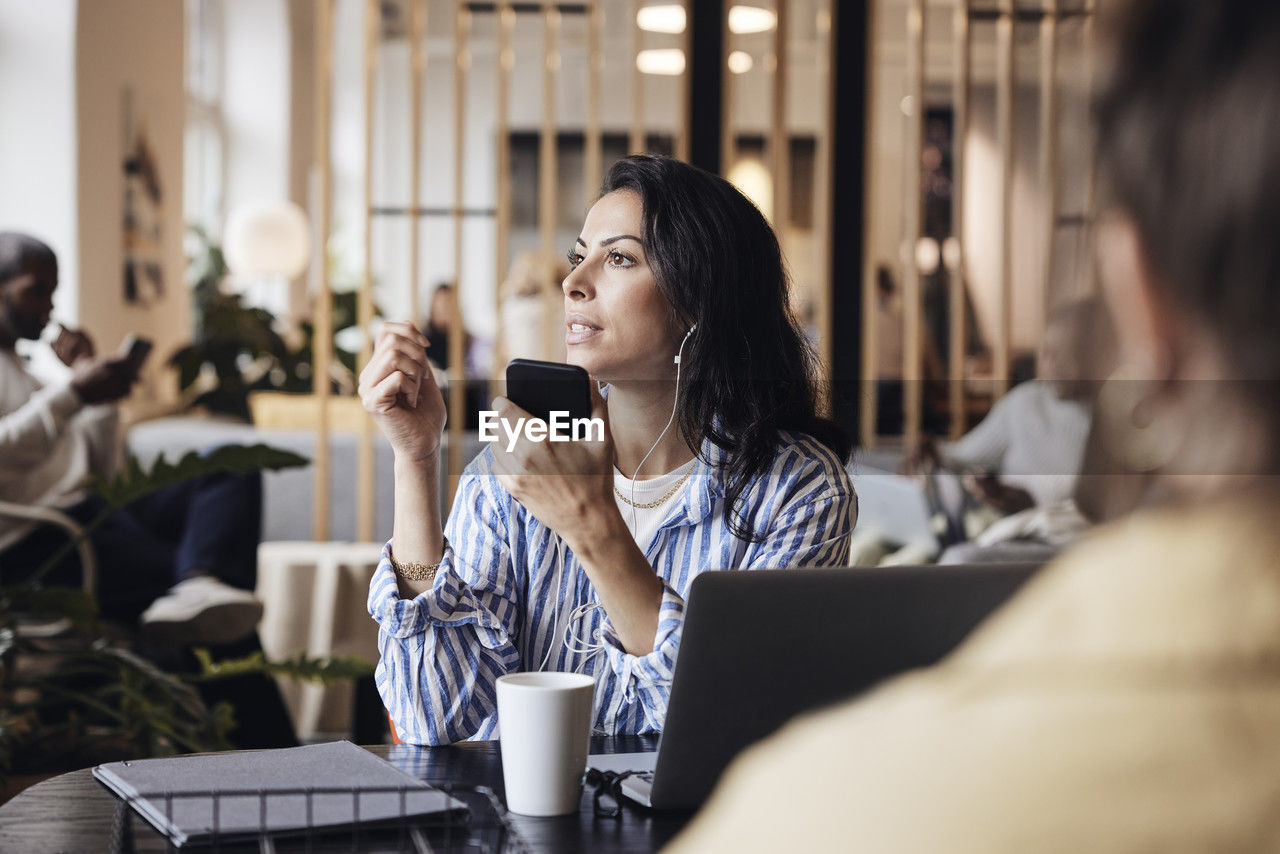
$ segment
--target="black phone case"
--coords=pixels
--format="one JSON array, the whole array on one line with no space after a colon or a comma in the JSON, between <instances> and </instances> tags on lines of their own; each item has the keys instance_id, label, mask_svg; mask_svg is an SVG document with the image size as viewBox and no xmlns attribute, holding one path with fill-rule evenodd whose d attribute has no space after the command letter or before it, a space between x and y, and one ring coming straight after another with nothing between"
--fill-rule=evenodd
<instances>
[{"instance_id":1,"label":"black phone case","mask_svg":"<svg viewBox=\"0 0 1280 854\"><path fill-rule=\"evenodd\" d=\"M549 421L552 411L568 412L570 418L589 418L591 413L590 377L584 369L574 365L516 358L509 363L506 370L507 398L536 417Z\"/></svg>"}]
</instances>

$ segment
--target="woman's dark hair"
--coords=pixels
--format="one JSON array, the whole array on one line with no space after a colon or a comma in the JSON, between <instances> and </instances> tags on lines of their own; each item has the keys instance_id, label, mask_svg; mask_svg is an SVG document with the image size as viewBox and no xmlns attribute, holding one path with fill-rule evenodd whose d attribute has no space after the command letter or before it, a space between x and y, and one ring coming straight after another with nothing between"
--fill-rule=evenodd
<instances>
[{"instance_id":1,"label":"woman's dark hair","mask_svg":"<svg viewBox=\"0 0 1280 854\"><path fill-rule=\"evenodd\" d=\"M1235 377L1252 380L1250 398L1273 397L1280 375L1280 243L1275 232L1280 218L1280 3L1275 0L1140 0L1125 5L1110 23L1110 64L1094 102L1099 162L1114 203L1131 217L1139 233L1145 259L1172 304L1201 319L1219 342ZM1278 401L1255 401L1274 411Z\"/></svg>"},{"instance_id":2,"label":"woman's dark hair","mask_svg":"<svg viewBox=\"0 0 1280 854\"><path fill-rule=\"evenodd\" d=\"M817 415L819 388L816 359L790 307L788 279L777 238L759 210L726 180L670 157L634 156L618 161L608 172L601 195L620 190L635 191L642 198L645 253L658 287L672 307L681 327L698 326L682 352L678 421L684 440L701 455L705 439L725 451L727 521L735 536L758 541L738 503L749 482L769 469L778 449L778 429L806 433L832 450L843 462L850 453L850 440L838 425Z\"/></svg>"}]
</instances>

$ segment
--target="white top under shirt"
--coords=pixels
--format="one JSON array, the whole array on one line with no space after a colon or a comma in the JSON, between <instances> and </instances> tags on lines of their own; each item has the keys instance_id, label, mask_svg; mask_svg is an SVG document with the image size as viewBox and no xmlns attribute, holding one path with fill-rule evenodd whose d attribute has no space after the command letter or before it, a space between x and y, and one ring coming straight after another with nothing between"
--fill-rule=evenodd
<instances>
[{"instance_id":1,"label":"white top under shirt","mask_svg":"<svg viewBox=\"0 0 1280 854\"><path fill-rule=\"evenodd\" d=\"M674 491L663 503L652 508L634 507L615 493L615 499L625 522L632 532L641 552L646 552L657 530L684 488L688 486L687 481L681 488ZM692 472L696 462L696 457L685 464L672 471L653 478L633 480L625 476L615 466L614 481L617 491L636 504L647 504L660 498L671 489L682 477ZM631 490L634 484L634 496Z\"/></svg>"}]
</instances>

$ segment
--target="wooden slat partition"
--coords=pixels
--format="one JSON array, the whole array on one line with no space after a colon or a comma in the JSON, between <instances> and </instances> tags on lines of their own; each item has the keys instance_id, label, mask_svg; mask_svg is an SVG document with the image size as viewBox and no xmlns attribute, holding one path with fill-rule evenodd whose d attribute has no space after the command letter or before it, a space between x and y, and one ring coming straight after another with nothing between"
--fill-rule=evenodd
<instances>
[{"instance_id":1,"label":"wooden slat partition","mask_svg":"<svg viewBox=\"0 0 1280 854\"><path fill-rule=\"evenodd\" d=\"M633 39L633 55L630 69L632 88L632 120L629 135L628 154L644 154L647 150L645 136L644 117L645 111L644 76L639 69L639 59L641 51L645 49L645 31L638 26L638 16L644 0L633 0L631 7L630 25Z\"/></svg>"},{"instance_id":2,"label":"wooden slat partition","mask_svg":"<svg viewBox=\"0 0 1280 854\"><path fill-rule=\"evenodd\" d=\"M955 0L953 19L953 85L952 232L957 250L953 264L949 269L948 312L949 323L948 396L950 415L950 434L953 439L959 438L967 428L967 396L965 392L967 340L966 307L967 269L966 256L965 199L970 86L972 45L969 0Z\"/></svg>"},{"instance_id":3,"label":"wooden slat partition","mask_svg":"<svg viewBox=\"0 0 1280 854\"><path fill-rule=\"evenodd\" d=\"M539 182L539 205L538 218L541 250L550 256L555 254L558 207L557 89L560 65L559 40L561 14L553 3L545 3L542 9L544 48L543 104L538 166ZM555 353L563 332L561 325L548 322L543 327L545 345L548 353ZM550 319L563 313L562 300L551 291L541 293L544 304L544 317Z\"/></svg>"},{"instance_id":4,"label":"wooden slat partition","mask_svg":"<svg viewBox=\"0 0 1280 854\"><path fill-rule=\"evenodd\" d=\"M332 173L330 160L334 0L319 0L316 7L315 30L315 105L314 147L315 161L312 179L314 243L311 276L314 295L313 390L318 402L314 461L313 539L320 541L329 540L329 481L331 465L329 444L330 432L328 405L330 396L329 369L332 359L332 304L327 259L327 242L331 227Z\"/></svg>"},{"instance_id":5,"label":"wooden slat partition","mask_svg":"<svg viewBox=\"0 0 1280 854\"><path fill-rule=\"evenodd\" d=\"M374 129L376 106L376 82L381 13L379 0L364 0L364 61L363 65L364 111L364 140L365 148L363 194L363 227L364 259L361 283L357 296L357 324L364 334L357 362L357 374L368 363L372 355L373 276L372 271L372 206ZM374 426L371 418L366 415L362 420L358 443L356 497L356 535L359 542L373 541L374 513L374 462L373 439Z\"/></svg>"},{"instance_id":6,"label":"wooden slat partition","mask_svg":"<svg viewBox=\"0 0 1280 854\"><path fill-rule=\"evenodd\" d=\"M547 252L554 252L558 196L556 91L559 64L558 39L560 24L560 13L553 5L545 4L542 11L544 59L543 68L543 97L538 166L539 182L539 235L542 249Z\"/></svg>"},{"instance_id":7,"label":"wooden slat partition","mask_svg":"<svg viewBox=\"0 0 1280 854\"><path fill-rule=\"evenodd\" d=\"M682 5L685 11L685 26L680 38L680 48L685 59L683 69L678 82L678 122L674 144L674 156L687 163L690 155L689 126L689 103L691 95L692 39L691 40L692 0L683 0Z\"/></svg>"},{"instance_id":8,"label":"wooden slat partition","mask_svg":"<svg viewBox=\"0 0 1280 854\"><path fill-rule=\"evenodd\" d=\"M593 0L588 11L587 32L587 97L584 138L584 209L594 202L603 178L602 169L601 80L603 72L603 55L601 47L603 23L602 0Z\"/></svg>"},{"instance_id":9,"label":"wooden slat partition","mask_svg":"<svg viewBox=\"0 0 1280 854\"><path fill-rule=\"evenodd\" d=\"M411 190L409 218L410 240L410 270L409 319L415 324L420 323L422 318L420 301L421 281L420 261L421 257L421 206L422 152L423 92L427 61L424 42L427 29L428 15L427 0L409 0L411 129L410 134L410 178Z\"/></svg>"},{"instance_id":10,"label":"wooden slat partition","mask_svg":"<svg viewBox=\"0 0 1280 854\"><path fill-rule=\"evenodd\" d=\"M497 5L497 66L495 71L496 89L496 148L495 261L496 283L503 283L508 270L511 209L510 144L509 112L511 79L515 58L512 44L516 13L508 0L500 0ZM489 380L490 397L497 395L502 376L502 370L510 356L506 349L503 335L499 334L496 340L494 370ZM500 331L505 295L499 290L498 313Z\"/></svg>"},{"instance_id":11,"label":"wooden slat partition","mask_svg":"<svg viewBox=\"0 0 1280 854\"><path fill-rule=\"evenodd\" d=\"M1014 145L1014 27L1015 17L1014 0L1000 0L996 29L997 76L996 83L997 117L997 143L1000 154L1000 172L999 191L1001 200L999 268L999 294L998 317L994 338L993 369L994 378L993 391L999 397L1009 389L1011 365L1012 304L1013 209Z\"/></svg>"},{"instance_id":12,"label":"wooden slat partition","mask_svg":"<svg viewBox=\"0 0 1280 854\"><path fill-rule=\"evenodd\" d=\"M1086 92L1093 92L1096 69L1096 59L1094 47L1096 0L1085 0L1082 30L1083 49L1086 65ZM1086 152L1086 165L1084 210L1085 228L1091 233L1096 217L1096 161L1093 149L1091 145ZM1086 276L1089 294L1095 293L1097 289L1097 276Z\"/></svg>"},{"instance_id":13,"label":"wooden slat partition","mask_svg":"<svg viewBox=\"0 0 1280 854\"><path fill-rule=\"evenodd\" d=\"M817 136L815 149L814 200L814 232L817 238L815 257L825 259L831 258L831 159L833 155L831 140L833 117L831 74L831 9L829 2L823 4L828 33L818 39L816 62L821 96L823 123ZM829 262L815 265L817 280L816 320L818 328L818 354L824 380L829 381L832 375L833 329L831 306L831 271ZM831 394L823 394L820 403L820 412L825 418L830 416Z\"/></svg>"},{"instance_id":14,"label":"wooden slat partition","mask_svg":"<svg viewBox=\"0 0 1280 854\"><path fill-rule=\"evenodd\" d=\"M922 235L922 186L921 165L924 128L925 100L925 0L912 0L908 10L908 33L907 76L911 108L907 123L907 140L904 149L906 161L904 197L905 203L905 247L903 286L903 350L904 438L909 446L918 441L923 417L923 323L922 278L916 258L916 249Z\"/></svg>"},{"instance_id":15,"label":"wooden slat partition","mask_svg":"<svg viewBox=\"0 0 1280 854\"><path fill-rule=\"evenodd\" d=\"M463 452L466 406L465 335L461 312L464 266L464 194L467 82L470 61L469 40L472 13L464 6L464 0L455 0L454 50L455 62L454 97L454 178L453 186L454 204L454 265L456 305L449 332L449 403L448 500L451 507L463 467Z\"/></svg>"},{"instance_id":16,"label":"wooden slat partition","mask_svg":"<svg viewBox=\"0 0 1280 854\"><path fill-rule=\"evenodd\" d=\"M773 34L774 63L771 72L771 122L769 136L770 166L773 188L773 225L779 240L785 245L789 226L790 168L789 134L787 125L788 83L788 18L789 0L775 0L776 25Z\"/></svg>"},{"instance_id":17,"label":"wooden slat partition","mask_svg":"<svg viewBox=\"0 0 1280 854\"><path fill-rule=\"evenodd\" d=\"M1057 89L1056 84L1057 49L1057 0L1042 0L1045 13L1040 23L1040 56L1039 151L1040 181L1043 203L1042 237L1043 245L1042 269L1043 309L1046 313L1052 304L1054 296L1053 278L1057 216L1057 155L1056 132Z\"/></svg>"}]
</instances>

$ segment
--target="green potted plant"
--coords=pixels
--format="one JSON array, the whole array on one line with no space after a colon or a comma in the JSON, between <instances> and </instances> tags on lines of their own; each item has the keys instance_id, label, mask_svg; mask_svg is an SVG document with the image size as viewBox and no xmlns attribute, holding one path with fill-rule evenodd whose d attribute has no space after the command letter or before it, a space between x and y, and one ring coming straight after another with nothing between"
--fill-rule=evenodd
<instances>
[{"instance_id":1,"label":"green potted plant","mask_svg":"<svg viewBox=\"0 0 1280 854\"><path fill-rule=\"evenodd\" d=\"M373 666L355 659L318 660L301 656L281 662L271 662L259 653L238 660L215 662L206 651L196 651L203 671L191 678L166 673L130 650L122 633L98 620L96 601L83 590L40 587L40 577L63 557L60 552L21 584L0 586L0 803L15 790L44 776L105 761L231 748L227 735L235 723L231 707L221 703L209 709L192 683L253 672L328 682L368 675ZM84 537L113 510L172 483L216 472L239 473L255 470L276 470L308 464L307 458L263 445L222 447L204 456L192 452L173 464L161 458L147 471L134 459L112 480L92 480L89 489L105 499L109 509L86 527ZM46 625L56 621L64 626L58 633L33 631L33 624ZM75 549L78 540L71 540L65 550Z\"/></svg>"}]
</instances>

